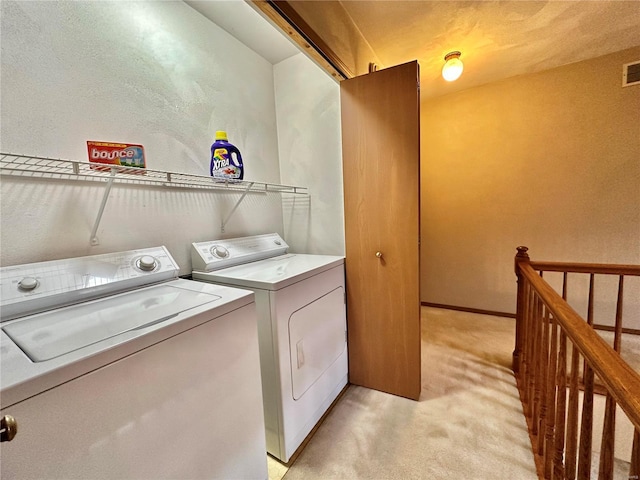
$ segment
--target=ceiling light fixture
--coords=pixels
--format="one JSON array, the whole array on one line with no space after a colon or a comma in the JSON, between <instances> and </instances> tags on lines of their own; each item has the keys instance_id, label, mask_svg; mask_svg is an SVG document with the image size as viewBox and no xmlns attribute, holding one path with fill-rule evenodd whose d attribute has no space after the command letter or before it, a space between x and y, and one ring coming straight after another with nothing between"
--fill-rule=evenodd
<instances>
[{"instance_id":1,"label":"ceiling light fixture","mask_svg":"<svg viewBox=\"0 0 640 480\"><path fill-rule=\"evenodd\" d=\"M463 69L463 64L461 60L460 61L461 52L457 51L448 53L444 56L445 64L442 69L442 75L445 80L450 82L454 81L458 79L462 73Z\"/></svg>"}]
</instances>

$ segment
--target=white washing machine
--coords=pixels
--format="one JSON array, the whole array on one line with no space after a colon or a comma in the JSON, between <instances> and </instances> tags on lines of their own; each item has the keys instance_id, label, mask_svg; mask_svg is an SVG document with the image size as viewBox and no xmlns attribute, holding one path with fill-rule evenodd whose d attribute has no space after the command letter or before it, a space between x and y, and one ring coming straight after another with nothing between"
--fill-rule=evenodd
<instances>
[{"instance_id":1,"label":"white washing machine","mask_svg":"<svg viewBox=\"0 0 640 480\"><path fill-rule=\"evenodd\" d=\"M264 479L268 478L254 296L250 291L200 283L177 278L178 267L165 247L146 249L1 268L0 393L3 430L0 448L1 478L47 478L86 479L121 478L150 479L175 478Z\"/></svg>"},{"instance_id":2,"label":"white washing machine","mask_svg":"<svg viewBox=\"0 0 640 480\"><path fill-rule=\"evenodd\" d=\"M256 300L267 447L269 453L286 463L349 381L346 326L344 258L339 256L295 254L286 254L288 246L276 233L265 235L197 243L192 244L193 279L254 290Z\"/></svg>"}]
</instances>

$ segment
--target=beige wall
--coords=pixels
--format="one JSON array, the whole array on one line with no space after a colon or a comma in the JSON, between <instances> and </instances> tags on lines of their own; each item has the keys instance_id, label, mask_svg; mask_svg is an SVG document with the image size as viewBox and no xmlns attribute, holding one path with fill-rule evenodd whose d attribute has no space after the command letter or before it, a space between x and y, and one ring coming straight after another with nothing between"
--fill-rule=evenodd
<instances>
[{"instance_id":1,"label":"beige wall","mask_svg":"<svg viewBox=\"0 0 640 480\"><path fill-rule=\"evenodd\" d=\"M521 76L433 99L424 100L421 105L422 191L422 301L506 312L515 312L515 280L512 263L516 245L527 245L532 258L539 260L640 264L640 86L621 88L622 64L640 60L640 47L540 73ZM626 291L628 303L640 302L640 283L632 279Z\"/></svg>"}]
</instances>

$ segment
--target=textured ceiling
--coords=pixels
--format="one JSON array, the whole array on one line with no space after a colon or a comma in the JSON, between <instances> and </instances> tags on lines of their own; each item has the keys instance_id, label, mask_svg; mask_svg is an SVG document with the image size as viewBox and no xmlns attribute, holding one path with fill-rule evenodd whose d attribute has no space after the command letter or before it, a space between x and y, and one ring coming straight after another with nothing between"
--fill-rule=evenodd
<instances>
[{"instance_id":1,"label":"textured ceiling","mask_svg":"<svg viewBox=\"0 0 640 480\"><path fill-rule=\"evenodd\" d=\"M421 72L421 94L422 98L441 95L523 74L541 71L618 51L640 45L640 1L597 0L541 1L516 0L494 1L489 0L467 1L431 0L394 1L372 0L313 1L305 0L289 2L293 4L319 4L313 15L323 18L308 19L329 44L341 38L344 48L356 49L340 28L339 22L328 16L329 7L335 4L334 14L354 23L375 54L375 58L365 60L387 67L418 59ZM225 1L187 0L187 3L274 64L298 52L286 35L276 29L242 0ZM455 50L461 51L465 68L461 78L452 83L445 82L441 76L444 54Z\"/></svg>"},{"instance_id":2,"label":"textured ceiling","mask_svg":"<svg viewBox=\"0 0 640 480\"><path fill-rule=\"evenodd\" d=\"M545 70L640 45L640 0L626 1L607 0L539 1L366 1L342 0L341 4L369 44L383 66L391 66L418 59L421 71L421 89L423 97L440 95L522 74ZM465 68L460 79L452 83L445 82L440 75L444 54L459 49Z\"/></svg>"}]
</instances>

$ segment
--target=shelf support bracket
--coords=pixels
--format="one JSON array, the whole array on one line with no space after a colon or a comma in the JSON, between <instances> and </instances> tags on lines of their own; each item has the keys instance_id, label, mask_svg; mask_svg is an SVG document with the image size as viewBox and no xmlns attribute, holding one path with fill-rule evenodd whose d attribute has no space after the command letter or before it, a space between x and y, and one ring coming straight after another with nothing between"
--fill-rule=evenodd
<instances>
[{"instance_id":1,"label":"shelf support bracket","mask_svg":"<svg viewBox=\"0 0 640 480\"><path fill-rule=\"evenodd\" d=\"M100 207L91 233L90 242L91 246L95 246L99 245L99 240L97 237L97 232L110 192L112 186L115 179L116 169L112 167L110 177L107 183Z\"/></svg>"},{"instance_id":2,"label":"shelf support bracket","mask_svg":"<svg viewBox=\"0 0 640 480\"><path fill-rule=\"evenodd\" d=\"M226 218L222 220L221 225L221 232L224 233L225 231L225 227L236 210L241 203L243 201L247 194L252 188L255 182L251 182L246 188L239 199L236 203L232 210L229 213Z\"/></svg>"}]
</instances>

